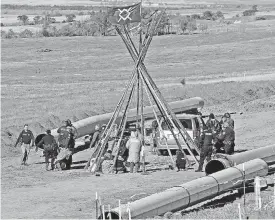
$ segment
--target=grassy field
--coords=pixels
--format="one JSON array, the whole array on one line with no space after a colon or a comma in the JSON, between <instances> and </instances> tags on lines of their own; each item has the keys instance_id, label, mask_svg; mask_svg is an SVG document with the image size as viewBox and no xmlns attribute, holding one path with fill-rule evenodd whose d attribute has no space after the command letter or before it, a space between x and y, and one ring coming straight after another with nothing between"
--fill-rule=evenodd
<instances>
[{"instance_id":1,"label":"grassy field","mask_svg":"<svg viewBox=\"0 0 275 220\"><path fill-rule=\"evenodd\" d=\"M102 196L103 204L110 204L115 207L119 198L125 204L133 194L145 193L149 195L204 175L203 173L195 173L191 170L180 174L173 171L152 171L151 175L111 175L105 174L99 178L82 171L79 162L87 160L90 150L73 155L74 168L67 172L46 172L40 156L31 151L30 166L20 167L18 160L19 149L12 147L24 123L29 123L35 135L50 129L60 126L62 120L69 118L74 121L93 115L112 111L117 103L133 70L133 63L124 45L119 37L60 37L55 38L2 39L1 64L1 114L2 212L2 218L83 218L90 218L96 216L92 201L96 191ZM204 114L212 112L216 114L237 111L245 114L233 116L236 124L236 149L253 149L274 143L275 107L275 24L274 20L250 22L246 25L245 31L227 31L225 27L217 27L208 34L155 36L145 61L147 68L167 101L181 100L189 97L200 96L205 100ZM242 203L242 199L235 195L230 195L222 200L223 204L218 201L191 209L187 212L173 214L174 218L238 218L237 203ZM273 188L269 188L263 193L264 211L260 214L254 211L253 194L247 194L247 208L251 217L274 218L275 214L270 204ZM159 166L159 161L166 158L149 155L147 159L151 168ZM86 4L88 1L47 1L47 4ZM21 1L22 4L45 4L41 1ZM234 3L253 4L255 1L234 0ZM187 82L184 86L180 83L183 78ZM265 5L274 1L260 1ZM10 5L16 1L9 1ZM43 52L46 48L50 52ZM29 204L24 208L22 204Z\"/></svg>"},{"instance_id":2,"label":"grassy field","mask_svg":"<svg viewBox=\"0 0 275 220\"><path fill-rule=\"evenodd\" d=\"M74 121L88 116L112 111L122 93L133 67L133 62L119 37L61 37L55 38L21 39L2 40L2 89L1 93L2 104L1 108L2 136L9 145L13 142L24 123L29 123L36 134L42 132L46 128L56 128L63 119L70 118ZM244 103L252 101L259 96L263 98L275 95L274 88L274 81L267 81L263 83L253 82L239 82L235 83L225 82L198 85L200 81L207 80L240 77L241 81L244 77L262 75L269 75L273 76L275 67L274 58L275 48L270 46L275 43L275 32L264 28L264 20L263 24L252 28L243 33L235 32L228 32L208 34L159 36L154 38L145 61L147 68L168 101L177 100L195 96L200 96L206 100L206 106L226 105L228 109L257 109L252 107L246 107ZM187 84L184 88L179 82L185 77ZM42 52L42 49L50 49L50 52ZM221 111L222 107L216 107L216 111ZM238 93L237 87L243 93ZM255 106L261 106L258 102Z\"/></svg>"}]
</instances>

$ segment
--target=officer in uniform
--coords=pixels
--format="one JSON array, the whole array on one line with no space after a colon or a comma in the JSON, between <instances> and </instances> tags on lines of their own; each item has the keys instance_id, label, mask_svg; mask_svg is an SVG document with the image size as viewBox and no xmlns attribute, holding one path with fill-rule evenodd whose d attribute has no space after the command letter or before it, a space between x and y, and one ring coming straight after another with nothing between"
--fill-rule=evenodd
<instances>
[{"instance_id":1,"label":"officer in uniform","mask_svg":"<svg viewBox=\"0 0 275 220\"><path fill-rule=\"evenodd\" d=\"M49 171L48 166L49 168L49 159L51 159L51 170L54 170L54 161L57 156L58 152L58 147L56 142L54 138L55 137L51 135L51 131L47 129L46 134L37 145L36 148L36 153L39 147L43 146L45 155L46 170Z\"/></svg>"},{"instance_id":2,"label":"officer in uniform","mask_svg":"<svg viewBox=\"0 0 275 220\"><path fill-rule=\"evenodd\" d=\"M20 134L16 142L14 147L16 147L19 142L21 141L22 143L21 147L22 153L21 161L21 165L27 165L27 162L30 151L30 149L34 144L34 137L32 131L31 132L28 128L28 124L25 124L24 127L24 129Z\"/></svg>"},{"instance_id":3,"label":"officer in uniform","mask_svg":"<svg viewBox=\"0 0 275 220\"><path fill-rule=\"evenodd\" d=\"M205 158L208 162L209 160L210 162L213 149L213 141L214 137L212 129L208 127L206 130L205 129L202 136L203 142L200 157L199 166L197 170L194 172L202 172L202 170Z\"/></svg>"}]
</instances>

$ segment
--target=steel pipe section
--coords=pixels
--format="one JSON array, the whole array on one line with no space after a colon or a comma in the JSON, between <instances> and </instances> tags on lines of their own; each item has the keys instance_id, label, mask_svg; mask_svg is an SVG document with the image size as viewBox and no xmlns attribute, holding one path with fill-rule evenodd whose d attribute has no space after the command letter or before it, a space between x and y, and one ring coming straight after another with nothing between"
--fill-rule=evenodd
<instances>
[{"instance_id":1,"label":"steel pipe section","mask_svg":"<svg viewBox=\"0 0 275 220\"><path fill-rule=\"evenodd\" d=\"M102 125L103 124L107 124L110 119L111 118L113 113L105 113L107 114L98 115L86 118L73 123L72 122L73 126L77 129L78 134L77 138L79 138L92 133L95 131L95 125L98 124ZM204 102L202 98L198 97L188 99L179 101L177 101L169 103L170 106L174 112L175 113L183 113L190 110L198 109L198 108L202 109L204 105ZM154 114L153 111L152 106L149 106L145 107L143 112L146 119L154 118ZM128 121L135 121L136 119L136 109L130 109L128 115ZM40 134L35 138L35 143L37 144L45 134ZM51 134L56 137L58 136L57 129L53 129L52 131L51 129ZM117 118L117 124L121 120L122 114ZM156 114L160 115L159 109ZM154 107L156 109L158 109L155 105Z\"/></svg>"},{"instance_id":2,"label":"steel pipe section","mask_svg":"<svg viewBox=\"0 0 275 220\"><path fill-rule=\"evenodd\" d=\"M241 164L218 172L211 175L196 179L173 188L168 189L163 192L155 194L133 202L129 204L131 217L137 219L142 219L164 214L169 211L178 211L216 196L229 190L235 189L242 186L244 179L243 164ZM245 178L247 181L252 180L257 176L266 176L268 173L268 165L263 159L255 159L244 163L245 171ZM129 219L128 205L122 205L120 208L121 218L124 219ZM119 208L111 209L111 216L114 220L119 218ZM107 219L109 213L107 210L104 214ZM101 219L102 215L98 218Z\"/></svg>"},{"instance_id":3,"label":"steel pipe section","mask_svg":"<svg viewBox=\"0 0 275 220\"><path fill-rule=\"evenodd\" d=\"M275 145L270 145L263 147L232 155L218 154L215 157L215 158L207 163L205 169L205 173L208 175L235 165L237 165L253 159L259 158L264 160L269 166L275 164Z\"/></svg>"}]
</instances>

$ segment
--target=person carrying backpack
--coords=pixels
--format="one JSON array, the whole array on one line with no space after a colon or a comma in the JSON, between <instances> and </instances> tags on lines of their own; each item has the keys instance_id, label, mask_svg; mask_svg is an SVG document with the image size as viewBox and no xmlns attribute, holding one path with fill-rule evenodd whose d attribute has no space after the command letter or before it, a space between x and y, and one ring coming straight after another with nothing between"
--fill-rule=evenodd
<instances>
[{"instance_id":1,"label":"person carrying backpack","mask_svg":"<svg viewBox=\"0 0 275 220\"><path fill-rule=\"evenodd\" d=\"M39 147L43 146L45 155L46 170L49 171L48 166L49 168L49 159L51 159L51 170L54 170L54 161L58 154L58 148L57 143L54 137L54 136L51 135L51 131L47 129L46 134L36 146L35 152L36 151L37 153L38 147Z\"/></svg>"}]
</instances>

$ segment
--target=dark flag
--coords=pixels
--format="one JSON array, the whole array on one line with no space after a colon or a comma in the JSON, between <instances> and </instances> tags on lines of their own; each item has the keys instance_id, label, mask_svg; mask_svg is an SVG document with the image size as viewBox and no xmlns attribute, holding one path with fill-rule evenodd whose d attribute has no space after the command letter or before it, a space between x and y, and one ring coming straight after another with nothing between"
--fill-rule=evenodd
<instances>
[{"instance_id":1,"label":"dark flag","mask_svg":"<svg viewBox=\"0 0 275 220\"><path fill-rule=\"evenodd\" d=\"M140 3L129 6L121 7L116 7L108 8L108 20L113 24L119 24L123 25L129 23L136 22L140 22L141 20L141 3Z\"/></svg>"}]
</instances>

